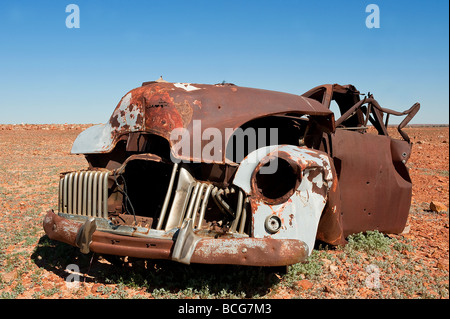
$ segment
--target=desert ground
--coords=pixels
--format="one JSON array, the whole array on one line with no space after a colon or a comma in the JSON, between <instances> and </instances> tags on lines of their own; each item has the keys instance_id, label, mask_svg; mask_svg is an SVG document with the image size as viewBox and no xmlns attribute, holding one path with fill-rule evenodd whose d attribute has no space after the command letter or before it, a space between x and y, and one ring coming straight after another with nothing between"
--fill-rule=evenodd
<instances>
[{"instance_id":1,"label":"desert ground","mask_svg":"<svg viewBox=\"0 0 450 319\"><path fill-rule=\"evenodd\" d=\"M43 216L50 209L57 209L59 173L88 167L84 157L70 154L71 145L78 134L90 125L0 125L0 299L51 299L70 298L74 299L97 298L103 299L160 298L182 299L187 298L319 299L346 299L357 298L380 299L449 299L449 127L410 127L406 129L414 144L412 155L408 163L413 184L413 194L407 230L403 234L386 235L375 232L353 235L345 247L317 246L306 263L293 265L284 270L258 267L186 265L165 261L140 260L80 253L77 248L51 240L45 234L42 227Z\"/></svg>"}]
</instances>

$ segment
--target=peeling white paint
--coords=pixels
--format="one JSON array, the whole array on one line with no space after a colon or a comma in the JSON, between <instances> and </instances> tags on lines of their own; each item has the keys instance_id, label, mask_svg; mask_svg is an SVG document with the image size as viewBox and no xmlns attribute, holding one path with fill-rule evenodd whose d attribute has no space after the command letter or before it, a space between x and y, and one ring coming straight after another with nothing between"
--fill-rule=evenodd
<instances>
[{"instance_id":1,"label":"peeling white paint","mask_svg":"<svg viewBox=\"0 0 450 319\"><path fill-rule=\"evenodd\" d=\"M112 128L108 122L107 124L100 124L92 126L80 133L75 140L72 146L71 153L74 154L87 154L102 153L109 152L113 147L112 142L113 144L112 136L111 138Z\"/></svg>"},{"instance_id":2,"label":"peeling white paint","mask_svg":"<svg viewBox=\"0 0 450 319\"><path fill-rule=\"evenodd\" d=\"M201 89L194 86L189 83L174 83L173 85L178 88L185 89L183 90L190 91L198 90Z\"/></svg>"},{"instance_id":3,"label":"peeling white paint","mask_svg":"<svg viewBox=\"0 0 450 319\"><path fill-rule=\"evenodd\" d=\"M205 256L220 256L226 254L233 255L241 253L239 249L245 246L247 248L256 248L258 247L263 250L267 248L267 243L263 241L256 241L250 238L240 238L238 239L229 239L221 241L220 247L217 243L216 240L212 241L204 241L202 247L197 247L196 252L197 254L201 254Z\"/></svg>"},{"instance_id":4,"label":"peeling white paint","mask_svg":"<svg viewBox=\"0 0 450 319\"><path fill-rule=\"evenodd\" d=\"M259 203L258 208L254 213L254 236L257 238L263 238L269 235L265 229L264 224L267 217L274 214L278 216L282 221L282 226L279 231L270 237L277 239L297 239L302 241L308 246L310 254L315 243L318 225L321 215L326 203L326 197L311 191L313 187L312 182L307 178L310 172L306 172L304 177L296 192L291 196L290 201L287 205L283 204L277 205L268 205L263 203ZM323 175L319 174L318 177L323 179Z\"/></svg>"},{"instance_id":5,"label":"peeling white paint","mask_svg":"<svg viewBox=\"0 0 450 319\"><path fill-rule=\"evenodd\" d=\"M72 224L67 224L63 223L61 229L62 227L61 231L65 234L63 236L66 238L70 238L72 235L77 233L78 229L78 228L76 225Z\"/></svg>"},{"instance_id":6,"label":"peeling white paint","mask_svg":"<svg viewBox=\"0 0 450 319\"><path fill-rule=\"evenodd\" d=\"M129 93L125 95L122 99L119 107L117 111L116 109L116 113L118 111L125 111L127 107L131 104L130 103L132 97L132 93L130 91Z\"/></svg>"},{"instance_id":7,"label":"peeling white paint","mask_svg":"<svg viewBox=\"0 0 450 319\"><path fill-rule=\"evenodd\" d=\"M314 177L312 181L318 188L322 188L323 184L327 181L324 181L324 179L322 175L323 174L321 174L317 175L315 178Z\"/></svg>"},{"instance_id":8,"label":"peeling white paint","mask_svg":"<svg viewBox=\"0 0 450 319\"><path fill-rule=\"evenodd\" d=\"M140 108L137 106L133 104L131 110L129 111L125 111L125 117L119 115L117 118L118 124L119 122L119 127L116 128L117 131L120 131L123 126L127 125L129 126L129 130L132 131L139 130L141 126L140 123L137 123L138 116L141 112Z\"/></svg>"},{"instance_id":9,"label":"peeling white paint","mask_svg":"<svg viewBox=\"0 0 450 319\"><path fill-rule=\"evenodd\" d=\"M270 153L278 148L278 146L268 146L257 149L246 156L241 162L238 170L234 178L233 183L234 184L242 189L245 193L250 194L251 192L251 176L256 167L263 158Z\"/></svg>"},{"instance_id":10,"label":"peeling white paint","mask_svg":"<svg viewBox=\"0 0 450 319\"><path fill-rule=\"evenodd\" d=\"M52 221L52 217L48 215L46 215L44 219L44 224L50 224Z\"/></svg>"},{"instance_id":11,"label":"peeling white paint","mask_svg":"<svg viewBox=\"0 0 450 319\"><path fill-rule=\"evenodd\" d=\"M323 155L324 154L319 154L320 158L322 159L325 164L326 162L327 171L326 169L327 176L325 176L325 179L328 181L332 181L333 179L333 173L331 167L330 161L328 157Z\"/></svg>"},{"instance_id":12,"label":"peeling white paint","mask_svg":"<svg viewBox=\"0 0 450 319\"><path fill-rule=\"evenodd\" d=\"M93 154L110 152L114 146L113 136L115 131L120 131L125 125L129 126L127 128L130 132L142 130L142 123L137 123L141 109L136 105L131 105L131 110L129 109L133 93L129 92L122 99L119 105L112 114L112 118L115 118L119 124L118 127L112 127L111 123L101 124L95 125L87 129L79 134L73 144L71 152L73 154Z\"/></svg>"},{"instance_id":13,"label":"peeling white paint","mask_svg":"<svg viewBox=\"0 0 450 319\"><path fill-rule=\"evenodd\" d=\"M141 127L140 123L137 123L138 116L141 112L141 109L137 105L133 104L131 109L131 111L129 107L131 102L132 94L131 92L123 97L118 108L114 112L112 116L117 118L119 125L115 130L120 131L123 126L128 125L128 129L131 131L135 131L140 129ZM123 112L126 116L122 116Z\"/></svg>"},{"instance_id":14,"label":"peeling white paint","mask_svg":"<svg viewBox=\"0 0 450 319\"><path fill-rule=\"evenodd\" d=\"M242 161L233 181L233 184L243 189L247 194L251 194L251 177L253 172L261 159L270 153L283 151L291 154L291 159L306 166L303 172L302 180L297 189L287 201L278 205L269 205L262 201L257 202L257 209L253 213L253 229L254 237L259 238L264 238L269 236L276 239L297 239L303 241L308 247L308 255L312 252L316 238L317 230L320 218L327 201L327 194L320 194L313 192L314 186L321 188L326 185L328 189L332 186L333 180L333 173L331 169L330 161L328 157L314 150L289 145L260 148L259 154L251 154ZM264 224L267 217L276 214L281 219L282 223L280 230L276 233L271 235L266 230ZM320 173L310 181L309 177L310 171L320 169ZM255 157L259 161L254 161Z\"/></svg>"}]
</instances>

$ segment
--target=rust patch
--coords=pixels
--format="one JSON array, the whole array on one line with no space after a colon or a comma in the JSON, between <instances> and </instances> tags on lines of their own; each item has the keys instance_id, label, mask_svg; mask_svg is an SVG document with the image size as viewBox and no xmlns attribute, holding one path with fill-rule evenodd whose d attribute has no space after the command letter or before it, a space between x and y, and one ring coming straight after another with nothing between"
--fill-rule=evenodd
<instances>
[{"instance_id":1,"label":"rust patch","mask_svg":"<svg viewBox=\"0 0 450 319\"><path fill-rule=\"evenodd\" d=\"M193 113L193 109L188 101L189 100L185 100L181 103L176 103L174 104L182 120L182 127L188 127L192 120ZM201 109L201 101L198 101Z\"/></svg>"},{"instance_id":2,"label":"rust patch","mask_svg":"<svg viewBox=\"0 0 450 319\"><path fill-rule=\"evenodd\" d=\"M59 216L54 213L53 210L49 210L43 220L43 226L44 230L50 239L60 241L71 245L76 247L76 238L79 231L82 226L82 223L73 222Z\"/></svg>"},{"instance_id":3,"label":"rust patch","mask_svg":"<svg viewBox=\"0 0 450 319\"><path fill-rule=\"evenodd\" d=\"M201 240L198 244L191 259L191 263L222 264L231 264L255 266L281 266L294 264L306 260L308 252L305 244L299 240L289 239L257 238L242 238L240 239L225 239Z\"/></svg>"},{"instance_id":4,"label":"rust patch","mask_svg":"<svg viewBox=\"0 0 450 319\"><path fill-rule=\"evenodd\" d=\"M327 192L328 188L327 182L323 182L323 178L320 178L321 187L318 186L318 182L315 182L315 178L319 176L323 176L325 174L323 168L316 168L314 169L309 169L308 171L308 175L307 179L312 183L312 192L323 195L325 196Z\"/></svg>"}]
</instances>

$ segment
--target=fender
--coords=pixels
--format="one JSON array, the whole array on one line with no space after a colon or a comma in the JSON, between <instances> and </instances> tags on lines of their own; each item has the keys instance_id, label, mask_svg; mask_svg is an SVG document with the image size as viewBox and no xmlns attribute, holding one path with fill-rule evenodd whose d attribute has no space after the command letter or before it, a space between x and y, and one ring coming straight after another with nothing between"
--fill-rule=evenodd
<instances>
[{"instance_id":1,"label":"fender","mask_svg":"<svg viewBox=\"0 0 450 319\"><path fill-rule=\"evenodd\" d=\"M278 145L258 149L248 155L241 163L236 173L233 183L244 191L249 197L252 210L252 234L255 238L296 239L305 242L308 247L308 256L312 252L316 238L318 226L325 206L327 202L328 194L333 185L335 174L331 160L326 153L302 147L290 145ZM292 168L291 173L287 174L285 169L282 174L279 166L275 172L268 172L274 174L267 180L276 179L278 174L283 182L294 186L276 198L264 196L264 186L258 180L258 175L263 167L268 168L267 164L277 159L280 166L281 160ZM292 175L291 180L288 175Z\"/></svg>"}]
</instances>

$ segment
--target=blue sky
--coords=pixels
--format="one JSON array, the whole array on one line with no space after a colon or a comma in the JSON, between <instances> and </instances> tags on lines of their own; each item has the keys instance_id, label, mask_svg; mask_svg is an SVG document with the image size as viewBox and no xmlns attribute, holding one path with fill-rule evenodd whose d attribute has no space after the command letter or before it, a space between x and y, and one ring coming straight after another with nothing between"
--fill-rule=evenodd
<instances>
[{"instance_id":1,"label":"blue sky","mask_svg":"<svg viewBox=\"0 0 450 319\"><path fill-rule=\"evenodd\" d=\"M300 94L317 85L328 83L353 84L363 93L370 91L382 106L400 111L407 109L417 102L421 102L421 109L411 124L449 124L449 5L447 0L423 1L242 1L162 1L0 0L0 123L101 123L107 121L122 96L145 81L155 80L161 75L170 82L215 83L226 81L238 85ZM71 3L78 4L80 11L80 29L66 28L66 6ZM378 4L380 11L380 29L366 28L366 6L371 3Z\"/></svg>"}]
</instances>

